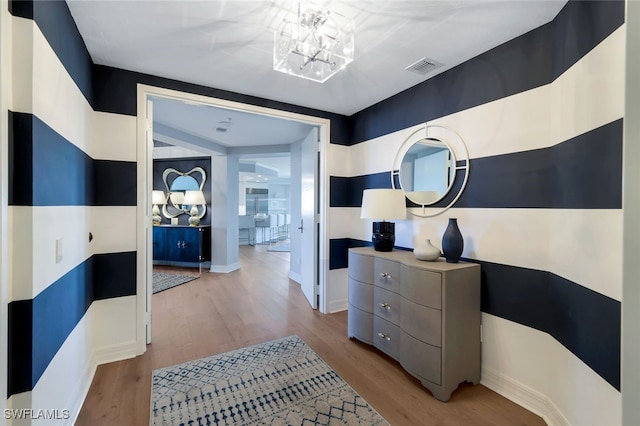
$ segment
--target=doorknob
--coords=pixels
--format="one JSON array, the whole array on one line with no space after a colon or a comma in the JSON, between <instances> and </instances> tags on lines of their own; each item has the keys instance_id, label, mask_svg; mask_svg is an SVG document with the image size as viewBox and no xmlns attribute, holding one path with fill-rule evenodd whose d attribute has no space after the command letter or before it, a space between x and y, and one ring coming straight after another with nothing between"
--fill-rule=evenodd
<instances>
[{"instance_id":1,"label":"doorknob","mask_svg":"<svg viewBox=\"0 0 640 426\"><path fill-rule=\"evenodd\" d=\"M303 221L301 218L301 225L296 229L298 229L302 232L300 233L303 233Z\"/></svg>"}]
</instances>

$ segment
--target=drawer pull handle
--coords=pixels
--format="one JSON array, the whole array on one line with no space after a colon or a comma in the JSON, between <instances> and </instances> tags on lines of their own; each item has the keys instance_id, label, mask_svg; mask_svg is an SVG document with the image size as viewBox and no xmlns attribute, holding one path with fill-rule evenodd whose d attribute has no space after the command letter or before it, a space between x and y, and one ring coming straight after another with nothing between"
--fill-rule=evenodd
<instances>
[{"instance_id":1,"label":"drawer pull handle","mask_svg":"<svg viewBox=\"0 0 640 426\"><path fill-rule=\"evenodd\" d=\"M391 310L391 306L387 303L381 303L379 304L380 308L388 310Z\"/></svg>"},{"instance_id":2,"label":"drawer pull handle","mask_svg":"<svg viewBox=\"0 0 640 426\"><path fill-rule=\"evenodd\" d=\"M381 277L387 279L389 279L393 277L389 274L384 272L380 274Z\"/></svg>"},{"instance_id":3,"label":"drawer pull handle","mask_svg":"<svg viewBox=\"0 0 640 426\"><path fill-rule=\"evenodd\" d=\"M381 339L389 341L391 340L390 336L387 334L383 333L379 332L381 333L378 333L378 335Z\"/></svg>"}]
</instances>

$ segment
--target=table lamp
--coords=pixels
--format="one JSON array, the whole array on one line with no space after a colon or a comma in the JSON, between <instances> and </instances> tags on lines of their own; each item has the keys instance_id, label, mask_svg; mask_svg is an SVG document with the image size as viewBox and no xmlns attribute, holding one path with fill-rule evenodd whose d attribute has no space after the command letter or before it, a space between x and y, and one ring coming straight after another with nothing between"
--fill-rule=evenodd
<instances>
[{"instance_id":1,"label":"table lamp","mask_svg":"<svg viewBox=\"0 0 640 426\"><path fill-rule=\"evenodd\" d=\"M406 219L406 211L405 196L403 191L398 189L392 189L381 188L377 189L367 189L363 191L361 210L361 219L374 219L372 227L372 241L374 250L384 252L392 251L395 243L395 223L387 221L394 219Z\"/></svg>"},{"instance_id":2,"label":"table lamp","mask_svg":"<svg viewBox=\"0 0 640 426\"><path fill-rule=\"evenodd\" d=\"M160 225L161 221L161 217L160 212L158 205L166 205L166 199L164 191L158 190L152 190L152 215L153 225Z\"/></svg>"},{"instance_id":3,"label":"table lamp","mask_svg":"<svg viewBox=\"0 0 640 426\"><path fill-rule=\"evenodd\" d=\"M189 222L190 226L199 226L200 222L200 215L197 205L206 205L206 201L203 192L199 190L186 190L184 196L183 205L191 206Z\"/></svg>"}]
</instances>

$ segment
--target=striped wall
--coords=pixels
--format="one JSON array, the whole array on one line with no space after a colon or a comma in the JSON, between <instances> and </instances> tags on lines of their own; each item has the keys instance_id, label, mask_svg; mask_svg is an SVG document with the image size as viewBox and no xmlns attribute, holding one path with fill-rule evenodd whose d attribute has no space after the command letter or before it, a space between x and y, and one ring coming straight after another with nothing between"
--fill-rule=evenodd
<instances>
[{"instance_id":1,"label":"striped wall","mask_svg":"<svg viewBox=\"0 0 640 426\"><path fill-rule=\"evenodd\" d=\"M72 418L57 420L69 424L80 409L97 363L135 356L136 286L136 191L135 118L95 112L91 104L92 65L86 50L61 29L65 23L75 30L68 14L56 12L56 6L47 2L35 2L27 10L31 15L21 16L29 2L11 2L12 81L13 93L8 112L8 192L9 240L11 245L8 320L8 408L55 408L71 410ZM59 37L45 37L47 23L50 31L55 31ZM38 15L47 18L34 21ZM62 257L57 258L57 246Z\"/></svg>"},{"instance_id":2,"label":"striped wall","mask_svg":"<svg viewBox=\"0 0 640 426\"><path fill-rule=\"evenodd\" d=\"M421 122L452 127L465 138L471 156L468 187L453 208L440 217L396 221L396 245L408 249L426 238L439 243L449 217L456 217L465 239L464 258L482 264L483 358L483 383L544 416L550 424L620 424L622 257L622 183L625 43L624 2L570 2L552 22L473 59L418 86L353 115L354 135L347 155L351 162L331 178L331 209L335 217L350 218L350 227L331 235L331 275L344 284L333 292L346 301L346 249L369 243L371 222L358 219L363 188L389 187L394 154L405 139Z\"/></svg>"},{"instance_id":3,"label":"striped wall","mask_svg":"<svg viewBox=\"0 0 640 426\"><path fill-rule=\"evenodd\" d=\"M330 250L327 298L330 312L347 307L346 248L368 243L371 223L358 218L362 188L389 186L390 158L414 127L428 121L453 127L465 137L471 155L471 177L462 199L443 216L429 219L411 219L397 223L397 245L409 249L426 237L438 242L449 216L457 217L465 239L465 258L483 263L483 383L546 417L550 424L620 424L620 325L622 225L621 184L624 60L624 2L569 2L554 21L351 117L347 117L153 76L92 64L64 2L10 2L14 54L11 153L21 164L10 187L11 268L10 317L17 318L10 325L10 407L69 407L77 413L96 364L132 355L136 313L135 277L130 267L136 256L136 205L143 205L131 170L136 166L136 87L139 83L331 119L331 143L327 153L330 199L327 228ZM39 149L49 145L70 155L60 156L65 168L53 167ZM63 241L63 261L55 264L55 240ZM60 314L64 321L45 321ZM57 181L71 192L61 191Z\"/></svg>"}]
</instances>

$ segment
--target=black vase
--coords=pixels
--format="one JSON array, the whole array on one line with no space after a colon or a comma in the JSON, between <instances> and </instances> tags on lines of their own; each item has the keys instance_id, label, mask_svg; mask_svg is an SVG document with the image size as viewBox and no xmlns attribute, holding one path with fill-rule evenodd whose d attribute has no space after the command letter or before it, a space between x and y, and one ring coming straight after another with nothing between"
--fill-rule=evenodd
<instances>
[{"instance_id":1,"label":"black vase","mask_svg":"<svg viewBox=\"0 0 640 426\"><path fill-rule=\"evenodd\" d=\"M450 218L449 222L442 239L442 250L447 263L458 263L462 254L464 246L464 241L461 233L458 227L456 218Z\"/></svg>"}]
</instances>

